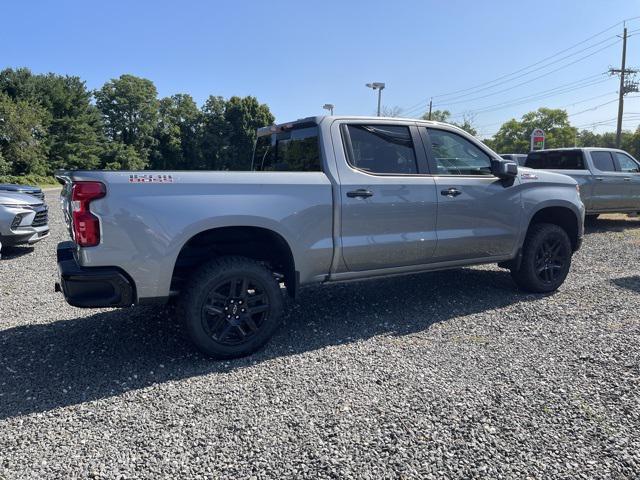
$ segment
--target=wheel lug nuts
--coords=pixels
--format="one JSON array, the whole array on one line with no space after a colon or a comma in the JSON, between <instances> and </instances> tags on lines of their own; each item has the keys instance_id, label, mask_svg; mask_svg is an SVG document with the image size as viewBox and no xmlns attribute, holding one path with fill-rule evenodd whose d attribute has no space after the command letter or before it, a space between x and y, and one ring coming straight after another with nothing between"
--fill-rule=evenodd
<instances>
[{"instance_id":1,"label":"wheel lug nuts","mask_svg":"<svg viewBox=\"0 0 640 480\"><path fill-rule=\"evenodd\" d=\"M230 319L231 317L231 315L227 315L227 318Z\"/></svg>"},{"instance_id":2,"label":"wheel lug nuts","mask_svg":"<svg viewBox=\"0 0 640 480\"><path fill-rule=\"evenodd\" d=\"M230 299L230 303L233 304L234 302L233 298L231 301Z\"/></svg>"},{"instance_id":3,"label":"wheel lug nuts","mask_svg":"<svg viewBox=\"0 0 640 480\"><path fill-rule=\"evenodd\" d=\"M235 319L239 319L239 316L237 315L236 314Z\"/></svg>"}]
</instances>

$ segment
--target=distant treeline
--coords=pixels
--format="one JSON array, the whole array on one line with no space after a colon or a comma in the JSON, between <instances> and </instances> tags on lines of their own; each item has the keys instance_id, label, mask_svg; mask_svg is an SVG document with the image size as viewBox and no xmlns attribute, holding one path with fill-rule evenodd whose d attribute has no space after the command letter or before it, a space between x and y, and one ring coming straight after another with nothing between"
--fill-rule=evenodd
<instances>
[{"instance_id":1,"label":"distant treeline","mask_svg":"<svg viewBox=\"0 0 640 480\"><path fill-rule=\"evenodd\" d=\"M256 129L273 123L274 119L267 105L259 103L255 97L230 97L210 96L200 109L189 94L178 94L159 99L153 81L125 74L107 82L99 90L91 91L79 77L53 74L35 75L25 68L0 71L0 176L50 176L58 168L84 169L243 169L249 166Z\"/></svg>"},{"instance_id":2,"label":"distant treeline","mask_svg":"<svg viewBox=\"0 0 640 480\"><path fill-rule=\"evenodd\" d=\"M189 94L182 93L159 99L153 81L126 74L108 81L99 89L91 91L79 77L53 74L32 74L28 68L4 69L0 74L0 181L28 181L34 183L52 182L51 175L57 169L131 169L190 170L203 169L220 170L247 169L249 165L257 128L272 124L275 119L267 106L251 96L225 98L211 95L200 108ZM610 132L599 134L573 127L565 110L541 108L526 114L519 120L509 119L486 143L499 153L526 153L529 148L529 135L534 128L543 128L547 135L547 147L596 146L615 147L615 134ZM633 132L623 132L622 147L636 157L640 157L640 128ZM434 120L448 121L451 114L445 110L437 110L431 114ZM466 118L459 126L473 134L477 134L471 118Z\"/></svg>"}]
</instances>

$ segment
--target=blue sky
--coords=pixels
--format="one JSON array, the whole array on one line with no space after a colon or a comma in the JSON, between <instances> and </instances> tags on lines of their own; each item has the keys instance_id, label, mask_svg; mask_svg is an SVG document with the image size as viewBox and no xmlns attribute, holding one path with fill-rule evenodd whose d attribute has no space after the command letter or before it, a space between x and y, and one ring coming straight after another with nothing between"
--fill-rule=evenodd
<instances>
[{"instance_id":1,"label":"blue sky","mask_svg":"<svg viewBox=\"0 0 640 480\"><path fill-rule=\"evenodd\" d=\"M640 15L640 0L564 1L362 1L180 1L33 1L3 3L3 26L0 30L0 68L25 66L38 73L47 72L80 75L90 88L98 88L108 79L127 73L153 79L161 97L181 92L192 94L200 105L208 95L253 95L270 106L279 122L323 113L322 104L334 103L338 114L370 115L375 112L375 95L364 84L373 81L387 82L382 104L401 107L408 116L418 115L432 95L435 104L456 114L470 113L483 136L494 133L504 121L541 106L566 107L574 125L584 126L616 117L618 80L599 74L620 63L621 45L614 36L622 32L621 20ZM501 85L467 90L526 67L599 33L596 37L552 59L500 81ZM634 129L640 122L640 98L627 98L625 126ZM640 30L628 40L628 65L640 67ZM629 31L640 29L640 18L628 22ZM613 122L596 127L598 131L615 129ZM550 90L545 99L536 94Z\"/></svg>"}]
</instances>

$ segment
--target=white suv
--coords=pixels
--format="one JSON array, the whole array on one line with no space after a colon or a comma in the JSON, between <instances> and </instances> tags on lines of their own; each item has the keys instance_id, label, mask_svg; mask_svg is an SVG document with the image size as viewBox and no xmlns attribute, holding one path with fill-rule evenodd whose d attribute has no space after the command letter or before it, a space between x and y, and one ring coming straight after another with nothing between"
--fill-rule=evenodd
<instances>
[{"instance_id":1,"label":"white suv","mask_svg":"<svg viewBox=\"0 0 640 480\"><path fill-rule=\"evenodd\" d=\"M32 244L44 238L49 235L48 216L48 208L44 202L33 196L25 194L16 193L0 192L0 245L7 246L26 244Z\"/></svg>"}]
</instances>

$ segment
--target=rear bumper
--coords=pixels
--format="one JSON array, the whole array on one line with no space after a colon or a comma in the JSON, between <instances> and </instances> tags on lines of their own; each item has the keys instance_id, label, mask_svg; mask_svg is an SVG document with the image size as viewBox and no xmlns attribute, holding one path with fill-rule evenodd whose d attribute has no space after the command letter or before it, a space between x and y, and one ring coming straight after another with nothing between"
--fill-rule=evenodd
<instances>
[{"instance_id":1,"label":"rear bumper","mask_svg":"<svg viewBox=\"0 0 640 480\"><path fill-rule=\"evenodd\" d=\"M60 242L57 248L57 259L59 274L59 280L56 284L56 291L61 291L69 304L77 307L90 308L113 307L128 307L135 303L135 291L133 283L121 270L115 267L83 267L78 264L74 254L74 244L70 242Z\"/></svg>"}]
</instances>

